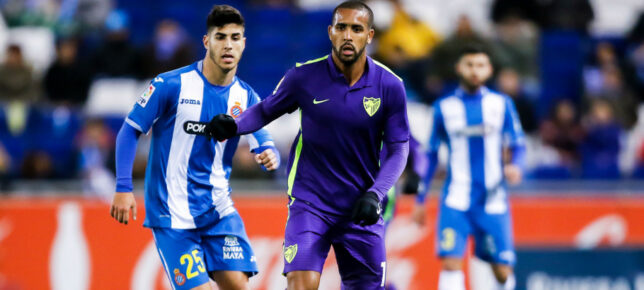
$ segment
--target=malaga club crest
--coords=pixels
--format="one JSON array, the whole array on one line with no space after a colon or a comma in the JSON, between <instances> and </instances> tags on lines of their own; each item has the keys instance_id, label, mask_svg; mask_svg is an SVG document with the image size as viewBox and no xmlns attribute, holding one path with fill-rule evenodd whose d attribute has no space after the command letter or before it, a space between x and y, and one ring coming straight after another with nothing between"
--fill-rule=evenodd
<instances>
[{"instance_id":1,"label":"malaga club crest","mask_svg":"<svg viewBox=\"0 0 644 290\"><path fill-rule=\"evenodd\" d=\"M231 107L230 111L230 115L234 118L238 117L243 111L243 110L240 103L239 102L235 102L235 105Z\"/></svg>"},{"instance_id":2,"label":"malaga club crest","mask_svg":"<svg viewBox=\"0 0 644 290\"><path fill-rule=\"evenodd\" d=\"M365 96L363 99L363 105L367 113L370 117L374 115L378 110L380 106L381 102L381 98L369 98Z\"/></svg>"},{"instance_id":3,"label":"malaga club crest","mask_svg":"<svg viewBox=\"0 0 644 290\"><path fill-rule=\"evenodd\" d=\"M284 256L285 260L289 263L291 263L296 255L297 253L298 246L299 245L296 244L286 247L283 248Z\"/></svg>"}]
</instances>

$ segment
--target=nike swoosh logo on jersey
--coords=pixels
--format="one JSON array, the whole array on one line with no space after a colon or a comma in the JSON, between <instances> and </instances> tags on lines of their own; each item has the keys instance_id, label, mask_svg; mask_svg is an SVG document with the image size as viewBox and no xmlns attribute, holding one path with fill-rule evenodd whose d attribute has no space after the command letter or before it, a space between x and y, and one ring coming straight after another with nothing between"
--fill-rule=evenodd
<instances>
[{"instance_id":1,"label":"nike swoosh logo on jersey","mask_svg":"<svg viewBox=\"0 0 644 290\"><path fill-rule=\"evenodd\" d=\"M314 98L313 102L315 105L329 101L330 99L321 100L319 101Z\"/></svg>"}]
</instances>

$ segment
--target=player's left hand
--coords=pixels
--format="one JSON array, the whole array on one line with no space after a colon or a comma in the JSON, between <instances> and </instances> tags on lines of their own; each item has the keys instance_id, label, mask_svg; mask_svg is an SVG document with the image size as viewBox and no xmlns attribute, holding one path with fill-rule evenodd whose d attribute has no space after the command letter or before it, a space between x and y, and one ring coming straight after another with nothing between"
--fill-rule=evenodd
<instances>
[{"instance_id":1,"label":"player's left hand","mask_svg":"<svg viewBox=\"0 0 644 290\"><path fill-rule=\"evenodd\" d=\"M508 184L511 185L518 185L522 180L522 172L520 168L515 165L511 164L508 164L504 166L504 172L505 178Z\"/></svg>"},{"instance_id":2,"label":"player's left hand","mask_svg":"<svg viewBox=\"0 0 644 290\"><path fill-rule=\"evenodd\" d=\"M280 158L279 151L273 146L261 146L256 149L256 152L262 152L255 155L255 161L262 166L262 169L269 171L275 170L279 168L280 162Z\"/></svg>"},{"instance_id":3,"label":"player's left hand","mask_svg":"<svg viewBox=\"0 0 644 290\"><path fill-rule=\"evenodd\" d=\"M352 216L351 218L354 223L359 225L364 226L375 224L379 220L381 213L381 207L380 202L378 197L375 193L371 192L367 192L360 197L357 201L353 209Z\"/></svg>"}]
</instances>

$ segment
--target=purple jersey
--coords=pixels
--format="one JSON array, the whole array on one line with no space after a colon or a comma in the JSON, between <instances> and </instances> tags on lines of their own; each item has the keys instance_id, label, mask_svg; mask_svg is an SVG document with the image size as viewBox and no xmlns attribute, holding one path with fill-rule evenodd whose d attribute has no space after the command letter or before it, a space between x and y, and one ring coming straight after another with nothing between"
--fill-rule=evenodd
<instances>
[{"instance_id":1,"label":"purple jersey","mask_svg":"<svg viewBox=\"0 0 644 290\"><path fill-rule=\"evenodd\" d=\"M292 200L297 199L309 204L316 209L333 214L348 215L357 199L368 190L375 192L382 200L390 188L383 189L374 185L379 169L380 151L383 143L406 143L410 136L406 110L406 96L402 80L383 65L368 57L366 69L359 81L351 87L335 65L331 56L327 56L298 65L287 72L273 93L262 102L260 108L267 119L272 120L286 113L290 113L299 108L301 115L301 128L293 144L289 160L288 193Z\"/></svg>"}]
</instances>

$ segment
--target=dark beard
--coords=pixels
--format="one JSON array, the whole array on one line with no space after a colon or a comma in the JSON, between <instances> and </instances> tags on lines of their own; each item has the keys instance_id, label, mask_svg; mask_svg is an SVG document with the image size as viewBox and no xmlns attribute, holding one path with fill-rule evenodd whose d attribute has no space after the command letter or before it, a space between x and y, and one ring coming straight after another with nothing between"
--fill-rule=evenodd
<instances>
[{"instance_id":1,"label":"dark beard","mask_svg":"<svg viewBox=\"0 0 644 290\"><path fill-rule=\"evenodd\" d=\"M333 47L333 51L338 59L339 60L346 66L350 66L354 64L361 56L363 54L366 47L364 47L361 50L357 51L351 59L345 59L340 50L339 50L335 47Z\"/></svg>"},{"instance_id":2,"label":"dark beard","mask_svg":"<svg viewBox=\"0 0 644 290\"><path fill-rule=\"evenodd\" d=\"M227 73L233 69L223 68L215 61L215 56L212 50L211 50L208 55L211 60L213 64L225 73Z\"/></svg>"},{"instance_id":3,"label":"dark beard","mask_svg":"<svg viewBox=\"0 0 644 290\"><path fill-rule=\"evenodd\" d=\"M483 85L476 85L469 82L466 79L459 75L460 83L461 86L469 93L474 93L478 91L478 89Z\"/></svg>"}]
</instances>

